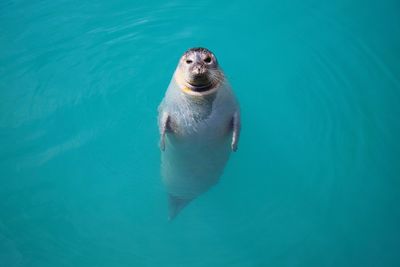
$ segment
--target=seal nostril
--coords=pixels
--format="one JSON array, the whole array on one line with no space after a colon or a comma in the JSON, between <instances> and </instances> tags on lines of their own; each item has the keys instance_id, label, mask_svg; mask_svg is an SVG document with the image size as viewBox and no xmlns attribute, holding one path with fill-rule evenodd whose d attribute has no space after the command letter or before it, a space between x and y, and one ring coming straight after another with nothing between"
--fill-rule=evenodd
<instances>
[{"instance_id":1,"label":"seal nostril","mask_svg":"<svg viewBox=\"0 0 400 267\"><path fill-rule=\"evenodd\" d=\"M187 65L188 64L190 64L194 61L190 60L186 60Z\"/></svg>"},{"instance_id":2,"label":"seal nostril","mask_svg":"<svg viewBox=\"0 0 400 267\"><path fill-rule=\"evenodd\" d=\"M206 57L204 60L204 62L209 63L211 62L211 57Z\"/></svg>"}]
</instances>

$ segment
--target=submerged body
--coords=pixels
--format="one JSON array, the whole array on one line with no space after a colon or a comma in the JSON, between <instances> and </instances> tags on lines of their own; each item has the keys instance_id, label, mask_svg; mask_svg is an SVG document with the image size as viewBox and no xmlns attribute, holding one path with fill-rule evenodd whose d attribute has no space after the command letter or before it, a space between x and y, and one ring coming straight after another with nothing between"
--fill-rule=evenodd
<instances>
[{"instance_id":1,"label":"submerged body","mask_svg":"<svg viewBox=\"0 0 400 267\"><path fill-rule=\"evenodd\" d=\"M231 152L236 151L240 128L239 107L231 88L223 76L215 61L214 70L219 72L219 79L212 79L213 75L208 69L203 75L210 77L200 77L195 87L191 81L195 81L198 76L194 75L185 77L185 73L191 71L181 64L190 65L195 65L196 59L187 61L188 57L184 55L172 79L165 96L159 108L159 123L161 138L160 146L162 150L161 157L161 170L164 184L169 195L170 213L170 219L174 218L181 209L194 198L203 193L216 183L221 175ZM202 49L202 54L207 55L212 52ZM200 56L200 60L205 58Z\"/></svg>"}]
</instances>

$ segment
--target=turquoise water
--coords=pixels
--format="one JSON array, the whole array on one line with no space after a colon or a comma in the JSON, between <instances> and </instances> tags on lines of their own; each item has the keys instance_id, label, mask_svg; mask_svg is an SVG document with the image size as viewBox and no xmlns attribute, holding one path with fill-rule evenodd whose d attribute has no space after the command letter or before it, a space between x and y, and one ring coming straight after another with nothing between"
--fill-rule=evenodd
<instances>
[{"instance_id":1,"label":"turquoise water","mask_svg":"<svg viewBox=\"0 0 400 267\"><path fill-rule=\"evenodd\" d=\"M97 266L244 266L400 266L400 14L400 1L265 1L122 1L1 1L0 7L0 266ZM233 154L219 184L187 206L173 223L167 221L167 197L160 178L160 153L158 147L157 110L181 54L192 46L206 46L216 54L241 103L243 127L238 153Z\"/></svg>"}]
</instances>

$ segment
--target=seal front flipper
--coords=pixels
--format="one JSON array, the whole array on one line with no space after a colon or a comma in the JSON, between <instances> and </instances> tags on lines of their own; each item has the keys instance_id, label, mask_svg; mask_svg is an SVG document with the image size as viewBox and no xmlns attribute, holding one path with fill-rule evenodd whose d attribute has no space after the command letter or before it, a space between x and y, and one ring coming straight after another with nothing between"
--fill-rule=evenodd
<instances>
[{"instance_id":1,"label":"seal front flipper","mask_svg":"<svg viewBox=\"0 0 400 267\"><path fill-rule=\"evenodd\" d=\"M168 220L170 221L174 219L178 214L191 200L192 199L187 199L179 198L170 194L169 193L168 199L169 197L169 215Z\"/></svg>"},{"instance_id":2,"label":"seal front flipper","mask_svg":"<svg viewBox=\"0 0 400 267\"><path fill-rule=\"evenodd\" d=\"M167 112L162 112L159 123L160 137L160 148L163 152L165 149L165 135L168 128L169 120L170 117L169 116Z\"/></svg>"},{"instance_id":3,"label":"seal front flipper","mask_svg":"<svg viewBox=\"0 0 400 267\"><path fill-rule=\"evenodd\" d=\"M241 125L240 115L239 111L236 111L233 116L232 121L232 126L233 130L232 137L231 149L235 152L236 151L238 147L239 137L240 137Z\"/></svg>"}]
</instances>

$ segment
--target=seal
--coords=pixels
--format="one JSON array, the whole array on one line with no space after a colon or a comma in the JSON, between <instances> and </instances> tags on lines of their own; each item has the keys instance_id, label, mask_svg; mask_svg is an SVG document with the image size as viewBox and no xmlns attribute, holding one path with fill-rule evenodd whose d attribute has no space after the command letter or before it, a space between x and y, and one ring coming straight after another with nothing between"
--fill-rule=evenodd
<instances>
[{"instance_id":1,"label":"seal","mask_svg":"<svg viewBox=\"0 0 400 267\"><path fill-rule=\"evenodd\" d=\"M162 179L169 196L169 219L171 220L191 201L206 191L218 181L222 173L232 151L237 150L241 126L239 105L229 84L222 71L214 54L206 48L191 48L182 55L163 99L158 109L159 113L158 121L160 136L161 162L161 169Z\"/></svg>"}]
</instances>

